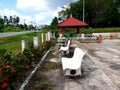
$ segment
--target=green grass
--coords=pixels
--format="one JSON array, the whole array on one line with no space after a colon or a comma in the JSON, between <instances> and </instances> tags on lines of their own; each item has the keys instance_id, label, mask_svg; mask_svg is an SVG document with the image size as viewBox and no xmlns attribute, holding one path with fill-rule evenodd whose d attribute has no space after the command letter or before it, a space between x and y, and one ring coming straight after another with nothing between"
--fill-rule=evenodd
<instances>
[{"instance_id":1,"label":"green grass","mask_svg":"<svg viewBox=\"0 0 120 90\"><path fill-rule=\"evenodd\" d=\"M12 53L16 52L21 51L21 40L25 40L27 42L32 42L33 41L34 33L35 32L33 32L29 33L23 34L12 36L0 38L0 49L3 48L7 49L7 52L14 52ZM94 33L100 33L115 32L120 32L120 27L118 28L83 28L82 30L85 34ZM73 34L76 33L77 29L76 31L76 28L73 28L69 30L69 27L66 33L70 34L72 31ZM41 44L42 43L41 36L41 32L37 32L37 35L39 39L39 43ZM45 36L45 31L44 33L44 38ZM44 40L45 42L45 37Z\"/></svg>"},{"instance_id":2,"label":"green grass","mask_svg":"<svg viewBox=\"0 0 120 90\"><path fill-rule=\"evenodd\" d=\"M13 53L21 50L21 43L19 42L15 42L17 43L10 43L5 45L1 45L0 48L0 49L4 49L3 48L7 50L7 52L5 53L13 52Z\"/></svg>"},{"instance_id":3,"label":"green grass","mask_svg":"<svg viewBox=\"0 0 120 90\"><path fill-rule=\"evenodd\" d=\"M32 33L27 33L25 34L18 35L12 36L11 36L0 38L0 45L2 45L6 44L20 41L24 39L25 40L30 40L32 37L33 36Z\"/></svg>"},{"instance_id":4,"label":"green grass","mask_svg":"<svg viewBox=\"0 0 120 90\"><path fill-rule=\"evenodd\" d=\"M33 41L34 33L35 32L31 32L29 33L23 34L12 36L0 38L0 49L5 49L8 51L6 52L11 52L15 53L16 52L21 51L21 40L25 40L27 44L27 42L32 42ZM37 32L37 35L39 39L39 43L41 43L41 32Z\"/></svg>"},{"instance_id":5,"label":"green grass","mask_svg":"<svg viewBox=\"0 0 120 90\"><path fill-rule=\"evenodd\" d=\"M81 31L87 34L92 33L103 33L116 32L120 32L120 28L86 28L88 29L84 28L82 30L84 31Z\"/></svg>"},{"instance_id":6,"label":"green grass","mask_svg":"<svg viewBox=\"0 0 120 90\"><path fill-rule=\"evenodd\" d=\"M24 30L18 27L7 26L1 31L6 32L19 32Z\"/></svg>"},{"instance_id":7,"label":"green grass","mask_svg":"<svg viewBox=\"0 0 120 90\"><path fill-rule=\"evenodd\" d=\"M105 33L116 32L120 32L120 27L116 28L118 27L113 28L115 27L111 28L82 28L82 32L86 34L95 33ZM65 33L70 35L72 33L73 34L77 34L77 28L66 28Z\"/></svg>"}]
</instances>

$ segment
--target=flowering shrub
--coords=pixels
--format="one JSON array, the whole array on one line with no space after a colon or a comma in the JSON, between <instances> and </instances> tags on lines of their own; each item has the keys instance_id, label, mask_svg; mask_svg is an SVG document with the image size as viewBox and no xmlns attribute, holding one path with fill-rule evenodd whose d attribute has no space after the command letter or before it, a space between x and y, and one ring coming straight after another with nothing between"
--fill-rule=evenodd
<instances>
[{"instance_id":1,"label":"flowering shrub","mask_svg":"<svg viewBox=\"0 0 120 90\"><path fill-rule=\"evenodd\" d=\"M52 41L48 41L46 42L45 42L44 46L40 46L40 45L36 48L34 48L32 43L30 44L29 45L23 52L20 52L16 54L11 54L13 53L6 54L6 50L1 49L0 52L0 90L2 89L3 90L7 89L10 88L8 89L13 90L17 84L16 82L21 82L21 78L25 76L25 73L34 67L35 66L31 64L34 64L32 63L37 64L40 59L44 54L43 51L47 50L51 47L52 43Z\"/></svg>"}]
</instances>

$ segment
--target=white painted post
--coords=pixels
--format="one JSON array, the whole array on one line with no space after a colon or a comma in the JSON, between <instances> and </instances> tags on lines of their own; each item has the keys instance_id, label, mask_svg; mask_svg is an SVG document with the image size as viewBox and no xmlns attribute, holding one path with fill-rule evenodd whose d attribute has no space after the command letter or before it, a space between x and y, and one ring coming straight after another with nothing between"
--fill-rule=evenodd
<instances>
[{"instance_id":1,"label":"white painted post","mask_svg":"<svg viewBox=\"0 0 120 90\"><path fill-rule=\"evenodd\" d=\"M34 47L38 47L38 37L34 36L33 39Z\"/></svg>"},{"instance_id":2,"label":"white painted post","mask_svg":"<svg viewBox=\"0 0 120 90\"><path fill-rule=\"evenodd\" d=\"M50 32L50 38L53 38L53 32Z\"/></svg>"},{"instance_id":3,"label":"white painted post","mask_svg":"<svg viewBox=\"0 0 120 90\"><path fill-rule=\"evenodd\" d=\"M53 37L55 40L55 33L53 33Z\"/></svg>"},{"instance_id":4,"label":"white painted post","mask_svg":"<svg viewBox=\"0 0 120 90\"><path fill-rule=\"evenodd\" d=\"M43 33L41 34L42 38L42 45L44 41L44 38Z\"/></svg>"},{"instance_id":5,"label":"white painted post","mask_svg":"<svg viewBox=\"0 0 120 90\"><path fill-rule=\"evenodd\" d=\"M59 37L62 38L62 34L59 34Z\"/></svg>"},{"instance_id":6,"label":"white painted post","mask_svg":"<svg viewBox=\"0 0 120 90\"><path fill-rule=\"evenodd\" d=\"M23 52L25 48L25 40L21 40L22 50Z\"/></svg>"},{"instance_id":7,"label":"white painted post","mask_svg":"<svg viewBox=\"0 0 120 90\"><path fill-rule=\"evenodd\" d=\"M50 32L48 32L48 41L50 41Z\"/></svg>"},{"instance_id":8,"label":"white painted post","mask_svg":"<svg viewBox=\"0 0 120 90\"><path fill-rule=\"evenodd\" d=\"M81 38L84 39L84 33L82 33Z\"/></svg>"}]
</instances>

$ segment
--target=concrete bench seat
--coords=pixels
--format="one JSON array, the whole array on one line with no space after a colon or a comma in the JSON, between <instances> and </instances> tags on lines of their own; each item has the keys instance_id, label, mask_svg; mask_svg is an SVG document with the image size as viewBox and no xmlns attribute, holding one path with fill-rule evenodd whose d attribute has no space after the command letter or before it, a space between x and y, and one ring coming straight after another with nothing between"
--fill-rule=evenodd
<instances>
[{"instance_id":1,"label":"concrete bench seat","mask_svg":"<svg viewBox=\"0 0 120 90\"><path fill-rule=\"evenodd\" d=\"M59 51L63 52L61 53L66 52L68 55L69 53L70 41L71 40L68 40L67 45L68 46L61 46Z\"/></svg>"},{"instance_id":2,"label":"concrete bench seat","mask_svg":"<svg viewBox=\"0 0 120 90\"><path fill-rule=\"evenodd\" d=\"M65 70L65 76L74 76L81 75L81 65L83 58L85 54L80 48L76 47L74 51L73 57L71 58L63 57L62 60L62 68L64 72Z\"/></svg>"}]
</instances>

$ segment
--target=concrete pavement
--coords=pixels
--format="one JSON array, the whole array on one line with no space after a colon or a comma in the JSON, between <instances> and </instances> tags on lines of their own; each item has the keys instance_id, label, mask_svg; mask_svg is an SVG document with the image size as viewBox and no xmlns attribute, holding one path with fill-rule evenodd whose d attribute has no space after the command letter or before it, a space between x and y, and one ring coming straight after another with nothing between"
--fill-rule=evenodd
<instances>
[{"instance_id":1,"label":"concrete pavement","mask_svg":"<svg viewBox=\"0 0 120 90\"><path fill-rule=\"evenodd\" d=\"M52 71L53 73L49 72L49 74L48 78L56 85L55 90L120 90L120 55L120 40L105 40L101 43L100 44L96 43L80 43L79 41L75 40L74 39L72 43L77 45L77 47L81 48L86 54L83 61L82 66L82 76L80 77L71 78L69 77L64 77L64 74L62 70L62 66L60 69ZM56 45L53 50L55 54L56 53L58 48ZM55 59L59 61L60 61L61 56Z\"/></svg>"}]
</instances>

